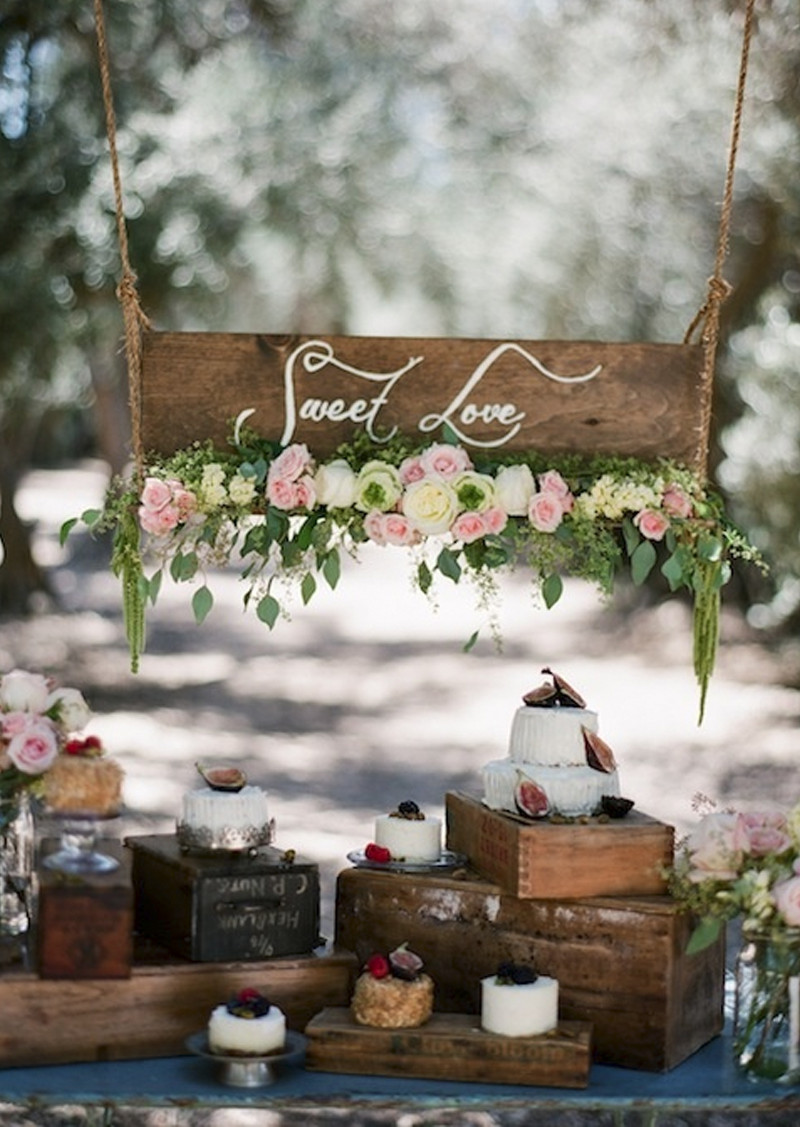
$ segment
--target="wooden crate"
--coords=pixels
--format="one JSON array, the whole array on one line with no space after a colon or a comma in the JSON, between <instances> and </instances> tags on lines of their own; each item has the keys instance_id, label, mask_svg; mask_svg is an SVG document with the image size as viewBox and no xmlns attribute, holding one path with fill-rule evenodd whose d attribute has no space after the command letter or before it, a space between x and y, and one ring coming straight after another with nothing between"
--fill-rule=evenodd
<instances>
[{"instance_id":1,"label":"wooden crate","mask_svg":"<svg viewBox=\"0 0 800 1127\"><path fill-rule=\"evenodd\" d=\"M351 952L240 964L202 964L174 959L159 950L156 963L135 961L130 979L109 980L49 981L18 969L0 971L0 1065L36 1065L183 1055L186 1037L205 1028L212 1008L246 985L258 987L285 1012L289 1027L301 1032L316 1013L326 1007L348 1005L357 965Z\"/></svg>"},{"instance_id":2,"label":"wooden crate","mask_svg":"<svg viewBox=\"0 0 800 1127\"><path fill-rule=\"evenodd\" d=\"M576 1088L587 1087L591 1058L591 1026L578 1022L563 1022L550 1034L534 1037L504 1037L482 1031L476 1015L434 1013L426 1025L411 1029L376 1029L357 1025L348 1008L330 1008L322 1011L307 1026L306 1068L313 1071L434 1079L455 1079L464 1081Z\"/></svg>"},{"instance_id":3,"label":"wooden crate","mask_svg":"<svg viewBox=\"0 0 800 1127\"><path fill-rule=\"evenodd\" d=\"M282 862L279 850L264 847L252 855L224 851L204 855L182 852L175 834L127 836L126 843L133 855L133 881L135 897L135 921L137 931L183 957L205 962L252 960L308 954L322 943L319 933L320 915L319 867L297 856L290 864Z\"/></svg>"},{"instance_id":4,"label":"wooden crate","mask_svg":"<svg viewBox=\"0 0 800 1127\"><path fill-rule=\"evenodd\" d=\"M475 870L498 884L506 892L522 898L569 899L598 896L661 895L667 890L662 870L672 862L674 850L674 828L635 810L624 818L600 822L596 818L587 823L554 823L548 820L533 822L487 808L479 799L460 793L446 794L446 829L448 849L467 855Z\"/></svg>"},{"instance_id":5,"label":"wooden crate","mask_svg":"<svg viewBox=\"0 0 800 1127\"><path fill-rule=\"evenodd\" d=\"M52 870L41 864L38 869L39 892L36 930L37 968L41 977L77 979L125 978L131 974L133 951L133 895L130 858L117 840L99 839L97 850L118 859L119 867L111 872L76 876ZM59 848L58 840L45 839L42 848L43 859Z\"/></svg>"},{"instance_id":6,"label":"wooden crate","mask_svg":"<svg viewBox=\"0 0 800 1127\"><path fill-rule=\"evenodd\" d=\"M723 1025L724 937L705 951L689 956L685 953L692 923L670 897L608 897L569 901L518 899L485 880L376 872L365 869L342 870L337 880L336 943L355 952L361 966L373 951L387 951L406 941L422 958L435 983L434 1009L438 1012L479 1012L481 978L495 972L500 961L533 962L540 972L558 978L560 985L560 1018L592 1023L595 1060L650 1071L670 1070L721 1031Z\"/></svg>"}]
</instances>

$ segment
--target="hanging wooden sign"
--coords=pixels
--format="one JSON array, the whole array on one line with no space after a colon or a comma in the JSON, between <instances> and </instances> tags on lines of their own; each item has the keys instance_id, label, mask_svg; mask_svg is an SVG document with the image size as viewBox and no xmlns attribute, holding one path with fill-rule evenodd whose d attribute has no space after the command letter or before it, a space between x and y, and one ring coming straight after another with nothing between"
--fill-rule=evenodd
<instances>
[{"instance_id":1,"label":"hanging wooden sign","mask_svg":"<svg viewBox=\"0 0 800 1127\"><path fill-rule=\"evenodd\" d=\"M230 436L232 420L243 411L252 410L247 424L264 437L285 444L304 442L317 454L328 454L358 431L365 431L378 447L394 434L418 435L425 444L440 438L445 424L464 447L497 452L534 449L544 453L613 454L651 460L664 456L692 467L698 466L702 427L701 419L703 352L701 346L669 344L201 333L147 332L143 336L140 422L142 449L164 455L208 438L221 447Z\"/></svg>"}]
</instances>

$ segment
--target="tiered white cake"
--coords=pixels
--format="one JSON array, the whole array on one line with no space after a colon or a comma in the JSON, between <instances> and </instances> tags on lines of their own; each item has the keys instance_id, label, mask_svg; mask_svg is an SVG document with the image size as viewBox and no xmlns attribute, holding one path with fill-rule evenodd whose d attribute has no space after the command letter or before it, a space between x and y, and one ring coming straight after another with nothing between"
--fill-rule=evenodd
<instances>
[{"instance_id":1,"label":"tiered white cake","mask_svg":"<svg viewBox=\"0 0 800 1127\"><path fill-rule=\"evenodd\" d=\"M487 763L482 771L485 804L493 809L520 812L518 799L520 783L528 782L541 792L539 814L556 813L566 816L578 816L596 813L601 807L603 797L620 795L618 774L611 749L598 736L598 713L586 708L583 699L554 674L554 684L542 686L525 697L525 704L516 711L512 721L507 758Z\"/></svg>"}]
</instances>

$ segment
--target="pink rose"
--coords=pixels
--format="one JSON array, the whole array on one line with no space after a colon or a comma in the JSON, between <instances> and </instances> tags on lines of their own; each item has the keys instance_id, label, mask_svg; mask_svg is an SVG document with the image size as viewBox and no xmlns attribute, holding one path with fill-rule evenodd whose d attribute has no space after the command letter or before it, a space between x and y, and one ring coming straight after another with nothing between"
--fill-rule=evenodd
<instances>
[{"instance_id":1,"label":"pink rose","mask_svg":"<svg viewBox=\"0 0 800 1127\"><path fill-rule=\"evenodd\" d=\"M787 925L791 927L800 927L800 877L796 876L775 885L772 891L772 895L777 908Z\"/></svg>"},{"instance_id":2,"label":"pink rose","mask_svg":"<svg viewBox=\"0 0 800 1127\"><path fill-rule=\"evenodd\" d=\"M692 513L694 504L682 488L673 482L665 489L662 500L662 507L670 517L681 518L688 518Z\"/></svg>"},{"instance_id":3,"label":"pink rose","mask_svg":"<svg viewBox=\"0 0 800 1127\"><path fill-rule=\"evenodd\" d=\"M295 482L300 478L310 465L311 457L305 444L294 444L285 448L272 462L269 467L268 476L269 481L280 478L285 479L290 482Z\"/></svg>"},{"instance_id":4,"label":"pink rose","mask_svg":"<svg viewBox=\"0 0 800 1127\"><path fill-rule=\"evenodd\" d=\"M413 456L405 458L399 468L400 478L403 484L409 484L423 479L426 472L418 456Z\"/></svg>"},{"instance_id":5,"label":"pink rose","mask_svg":"<svg viewBox=\"0 0 800 1127\"><path fill-rule=\"evenodd\" d=\"M737 875L737 871L742 859L742 853L737 843L737 834L739 815L731 813L714 813L706 816L689 836L687 843L687 851L691 867L690 879L696 883L706 880L733 880Z\"/></svg>"},{"instance_id":6,"label":"pink rose","mask_svg":"<svg viewBox=\"0 0 800 1127\"><path fill-rule=\"evenodd\" d=\"M754 811L739 814L734 841L738 849L755 857L762 857L771 853L781 854L791 846L791 839L786 830L786 816L778 811Z\"/></svg>"},{"instance_id":7,"label":"pink rose","mask_svg":"<svg viewBox=\"0 0 800 1127\"><path fill-rule=\"evenodd\" d=\"M372 510L364 516L364 529L370 540L380 545L386 545L386 540L384 524L384 514L378 510Z\"/></svg>"},{"instance_id":8,"label":"pink rose","mask_svg":"<svg viewBox=\"0 0 800 1127\"><path fill-rule=\"evenodd\" d=\"M289 510L297 507L297 489L293 481L280 477L273 479L268 479L266 493L270 504L279 509Z\"/></svg>"},{"instance_id":9,"label":"pink rose","mask_svg":"<svg viewBox=\"0 0 800 1127\"><path fill-rule=\"evenodd\" d=\"M482 514L483 519L487 532L496 535L503 531L507 524L508 520L508 515L504 509L496 506L485 510Z\"/></svg>"},{"instance_id":10,"label":"pink rose","mask_svg":"<svg viewBox=\"0 0 800 1127\"><path fill-rule=\"evenodd\" d=\"M139 511L139 520L143 530L157 536L164 535L174 529L180 521L180 514L178 508L170 504L156 511L140 506Z\"/></svg>"},{"instance_id":11,"label":"pink rose","mask_svg":"<svg viewBox=\"0 0 800 1127\"><path fill-rule=\"evenodd\" d=\"M461 447L444 444L438 444L430 447L420 456L420 462L425 474L434 474L445 479L449 479L463 472L472 468L472 463L467 452Z\"/></svg>"},{"instance_id":12,"label":"pink rose","mask_svg":"<svg viewBox=\"0 0 800 1127\"><path fill-rule=\"evenodd\" d=\"M171 502L173 490L171 484L154 477L146 477L140 500L142 507L146 510L152 512L158 512Z\"/></svg>"},{"instance_id":13,"label":"pink rose","mask_svg":"<svg viewBox=\"0 0 800 1127\"><path fill-rule=\"evenodd\" d=\"M529 503L528 510L528 515L530 522L538 531L547 532L553 532L562 523L564 512L561 502L557 495L551 492L539 492L534 494Z\"/></svg>"},{"instance_id":14,"label":"pink rose","mask_svg":"<svg viewBox=\"0 0 800 1127\"><path fill-rule=\"evenodd\" d=\"M458 515L452 525L450 530L454 537L464 543L471 543L483 537L487 531L483 517L480 513L468 511Z\"/></svg>"},{"instance_id":15,"label":"pink rose","mask_svg":"<svg viewBox=\"0 0 800 1127\"><path fill-rule=\"evenodd\" d=\"M565 480L557 470L550 470L538 476L540 492L553 494L560 499L563 513L571 512L574 505L574 499Z\"/></svg>"},{"instance_id":16,"label":"pink rose","mask_svg":"<svg viewBox=\"0 0 800 1127\"><path fill-rule=\"evenodd\" d=\"M669 519L661 512L651 509L643 509L633 518L633 522L645 538L654 541L661 541L669 526Z\"/></svg>"},{"instance_id":17,"label":"pink rose","mask_svg":"<svg viewBox=\"0 0 800 1127\"><path fill-rule=\"evenodd\" d=\"M421 538L419 533L412 525L408 518L399 513L387 513L382 515L382 530L386 543L398 546L407 546L419 543Z\"/></svg>"},{"instance_id":18,"label":"pink rose","mask_svg":"<svg viewBox=\"0 0 800 1127\"><path fill-rule=\"evenodd\" d=\"M196 510L197 506L197 499L195 494L191 491L184 488L180 483L176 483L173 490L172 503L178 513L179 520L182 522L187 520Z\"/></svg>"},{"instance_id":19,"label":"pink rose","mask_svg":"<svg viewBox=\"0 0 800 1127\"><path fill-rule=\"evenodd\" d=\"M30 714L23 711L15 711L1 714L0 715L0 732L5 739L8 740L23 731L27 726L30 720Z\"/></svg>"},{"instance_id":20,"label":"pink rose","mask_svg":"<svg viewBox=\"0 0 800 1127\"><path fill-rule=\"evenodd\" d=\"M7 755L20 772L31 775L39 775L49 768L58 754L58 744L54 727L44 718L35 718L8 742Z\"/></svg>"},{"instance_id":21,"label":"pink rose","mask_svg":"<svg viewBox=\"0 0 800 1127\"><path fill-rule=\"evenodd\" d=\"M316 491L313 478L307 475L305 475L298 480L295 485L296 505L298 507L309 509L313 508L316 502Z\"/></svg>"}]
</instances>

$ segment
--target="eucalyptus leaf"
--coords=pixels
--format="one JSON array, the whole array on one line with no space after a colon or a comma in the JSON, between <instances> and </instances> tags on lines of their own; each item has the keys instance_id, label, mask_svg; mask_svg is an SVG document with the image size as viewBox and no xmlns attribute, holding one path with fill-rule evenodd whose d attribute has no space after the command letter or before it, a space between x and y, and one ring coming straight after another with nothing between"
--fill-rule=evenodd
<instances>
[{"instance_id":1,"label":"eucalyptus leaf","mask_svg":"<svg viewBox=\"0 0 800 1127\"><path fill-rule=\"evenodd\" d=\"M448 548L446 547L441 550L437 559L436 567L442 574L456 583L459 581L462 570L456 555Z\"/></svg>"},{"instance_id":2,"label":"eucalyptus leaf","mask_svg":"<svg viewBox=\"0 0 800 1127\"><path fill-rule=\"evenodd\" d=\"M626 551L629 557L632 556L641 540L640 534L630 517L627 516L622 519L622 533Z\"/></svg>"},{"instance_id":3,"label":"eucalyptus leaf","mask_svg":"<svg viewBox=\"0 0 800 1127\"><path fill-rule=\"evenodd\" d=\"M212 593L206 585L202 585L194 594L192 600L192 609L194 614L195 620L198 625L202 624L213 606L214 601Z\"/></svg>"},{"instance_id":4,"label":"eucalyptus leaf","mask_svg":"<svg viewBox=\"0 0 800 1127\"><path fill-rule=\"evenodd\" d=\"M703 917L693 931L686 947L686 955L693 955L712 945L717 939L721 931L722 921L714 917Z\"/></svg>"},{"instance_id":5,"label":"eucalyptus leaf","mask_svg":"<svg viewBox=\"0 0 800 1127\"><path fill-rule=\"evenodd\" d=\"M677 590L683 583L685 579L683 568L680 557L677 553L672 553L661 566L661 572L667 580L672 591Z\"/></svg>"},{"instance_id":6,"label":"eucalyptus leaf","mask_svg":"<svg viewBox=\"0 0 800 1127\"><path fill-rule=\"evenodd\" d=\"M311 572L307 572L303 577L300 588L303 604L307 605L310 600L313 596L317 588L317 583L315 577Z\"/></svg>"},{"instance_id":7,"label":"eucalyptus leaf","mask_svg":"<svg viewBox=\"0 0 800 1127\"><path fill-rule=\"evenodd\" d=\"M337 549L333 548L327 553L322 566L322 572L325 579L331 589L335 589L339 581L341 573L341 566L339 553Z\"/></svg>"},{"instance_id":8,"label":"eucalyptus leaf","mask_svg":"<svg viewBox=\"0 0 800 1127\"><path fill-rule=\"evenodd\" d=\"M631 556L631 574L634 584L641 585L646 580L657 560L657 553L653 543L649 540L643 539Z\"/></svg>"},{"instance_id":9,"label":"eucalyptus leaf","mask_svg":"<svg viewBox=\"0 0 800 1127\"><path fill-rule=\"evenodd\" d=\"M427 593L430 589L433 581L433 577L429 567L423 560L418 566L417 571L417 582L423 594Z\"/></svg>"},{"instance_id":10,"label":"eucalyptus leaf","mask_svg":"<svg viewBox=\"0 0 800 1127\"><path fill-rule=\"evenodd\" d=\"M150 578L148 586L148 594L151 604L155 605L160 592L163 575L163 571L160 567Z\"/></svg>"},{"instance_id":11,"label":"eucalyptus leaf","mask_svg":"<svg viewBox=\"0 0 800 1127\"><path fill-rule=\"evenodd\" d=\"M544 602L547 609L552 608L559 600L563 592L563 582L560 575L554 573L549 575L543 580L541 589Z\"/></svg>"},{"instance_id":12,"label":"eucalyptus leaf","mask_svg":"<svg viewBox=\"0 0 800 1127\"><path fill-rule=\"evenodd\" d=\"M280 605L274 597L268 594L261 598L257 605L256 611L257 617L271 629L273 628L280 611Z\"/></svg>"},{"instance_id":13,"label":"eucalyptus leaf","mask_svg":"<svg viewBox=\"0 0 800 1127\"><path fill-rule=\"evenodd\" d=\"M70 533L78 522L78 518L71 518L62 523L59 532L59 543L60 547L64 547Z\"/></svg>"},{"instance_id":14,"label":"eucalyptus leaf","mask_svg":"<svg viewBox=\"0 0 800 1127\"><path fill-rule=\"evenodd\" d=\"M462 648L462 652L467 653L471 651L477 642L479 637L479 631L475 630L472 634L468 640L467 640Z\"/></svg>"}]
</instances>

